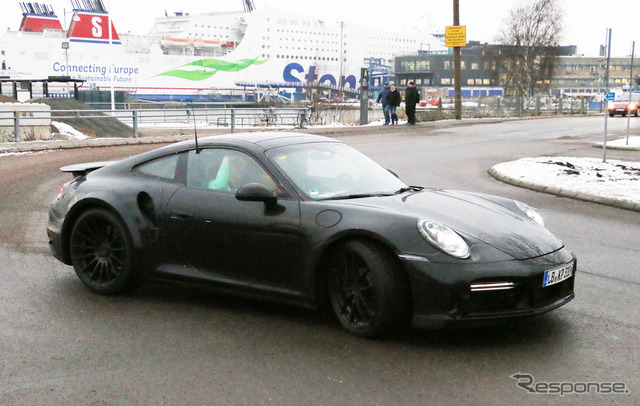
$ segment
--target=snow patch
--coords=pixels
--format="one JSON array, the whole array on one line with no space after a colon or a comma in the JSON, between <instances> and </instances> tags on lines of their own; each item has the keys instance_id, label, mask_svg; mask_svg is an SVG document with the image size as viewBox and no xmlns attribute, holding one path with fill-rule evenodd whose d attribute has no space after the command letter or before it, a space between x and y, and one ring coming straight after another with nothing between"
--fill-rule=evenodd
<instances>
[{"instance_id":1,"label":"snow patch","mask_svg":"<svg viewBox=\"0 0 640 406\"><path fill-rule=\"evenodd\" d=\"M640 203L640 162L629 162L614 160L608 160L602 163L602 159L592 158L560 157L539 157L535 158L523 158L518 160L495 165L494 170L503 175L509 176L514 179L544 187L553 187L567 191L601 197L621 199Z\"/></svg>"},{"instance_id":2,"label":"snow patch","mask_svg":"<svg viewBox=\"0 0 640 406\"><path fill-rule=\"evenodd\" d=\"M71 140L82 140L90 138L83 133L76 130L71 126L62 122L52 121L52 125L56 127L61 135L66 137Z\"/></svg>"}]
</instances>

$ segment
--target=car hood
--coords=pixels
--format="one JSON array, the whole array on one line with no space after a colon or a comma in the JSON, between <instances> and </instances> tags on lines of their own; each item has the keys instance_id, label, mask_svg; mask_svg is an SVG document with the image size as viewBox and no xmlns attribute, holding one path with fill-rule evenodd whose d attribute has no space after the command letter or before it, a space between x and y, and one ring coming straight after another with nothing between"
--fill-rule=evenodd
<instances>
[{"instance_id":1,"label":"car hood","mask_svg":"<svg viewBox=\"0 0 640 406\"><path fill-rule=\"evenodd\" d=\"M395 196L375 197L350 200L348 204L368 206L373 208L390 210L421 219L427 219L445 224L464 236L475 238L517 259L521 260L544 255L562 248L562 242L546 229L527 217L524 213L520 213L510 209L491 200L491 196L458 191L430 190L424 190L417 192L409 192Z\"/></svg>"}]
</instances>

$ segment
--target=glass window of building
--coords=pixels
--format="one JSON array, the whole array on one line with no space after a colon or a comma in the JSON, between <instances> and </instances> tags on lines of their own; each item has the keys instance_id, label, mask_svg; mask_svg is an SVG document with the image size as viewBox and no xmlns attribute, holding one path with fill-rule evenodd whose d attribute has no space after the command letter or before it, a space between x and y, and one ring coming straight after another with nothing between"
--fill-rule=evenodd
<instances>
[{"instance_id":1,"label":"glass window of building","mask_svg":"<svg viewBox=\"0 0 640 406\"><path fill-rule=\"evenodd\" d=\"M417 71L422 72L426 72L430 71L430 61L427 61L423 60L421 61L417 61L416 66Z\"/></svg>"}]
</instances>

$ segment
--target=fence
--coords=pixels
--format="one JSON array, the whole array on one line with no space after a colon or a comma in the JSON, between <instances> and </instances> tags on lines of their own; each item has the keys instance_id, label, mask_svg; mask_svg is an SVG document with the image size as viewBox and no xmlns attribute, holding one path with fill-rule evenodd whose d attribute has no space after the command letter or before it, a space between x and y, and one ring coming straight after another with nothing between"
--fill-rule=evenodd
<instances>
[{"instance_id":1,"label":"fence","mask_svg":"<svg viewBox=\"0 0 640 406\"><path fill-rule=\"evenodd\" d=\"M9 132L13 141L25 140L25 128L30 127L31 120L37 120L50 119L49 124L53 121L60 121L73 124L82 120L87 125L102 124L111 121L111 127L118 129L116 124L125 124L135 137L139 137L139 129L144 126L165 125L172 128L179 124L184 128L197 128L204 125L208 127L225 127L234 132L236 128L267 127L303 127L310 116L309 108L270 108L231 108L153 109L115 110L55 110L47 111L47 118L40 114L22 115L16 112L6 112L0 111L0 126ZM11 140L4 136L3 141Z\"/></svg>"},{"instance_id":2,"label":"fence","mask_svg":"<svg viewBox=\"0 0 640 406\"><path fill-rule=\"evenodd\" d=\"M578 114L586 114L590 112L601 112L602 105L597 103L591 103L585 98L558 97L535 97L522 99L499 97L485 97L467 98L463 99L463 114L468 117L505 117L516 116ZM441 99L443 111L454 110L454 99L448 97ZM435 106L428 103L427 108L434 109Z\"/></svg>"}]
</instances>

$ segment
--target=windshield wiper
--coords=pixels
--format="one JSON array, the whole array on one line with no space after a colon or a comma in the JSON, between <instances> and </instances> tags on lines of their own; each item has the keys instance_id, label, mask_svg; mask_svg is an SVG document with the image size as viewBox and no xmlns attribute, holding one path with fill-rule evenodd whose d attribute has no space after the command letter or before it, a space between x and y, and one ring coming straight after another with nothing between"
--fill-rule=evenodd
<instances>
[{"instance_id":1,"label":"windshield wiper","mask_svg":"<svg viewBox=\"0 0 640 406\"><path fill-rule=\"evenodd\" d=\"M375 197L390 196L393 194L378 192L376 193L369 193L353 194L330 197L322 199L317 199L320 200L342 200L353 199L371 197Z\"/></svg>"},{"instance_id":2,"label":"windshield wiper","mask_svg":"<svg viewBox=\"0 0 640 406\"><path fill-rule=\"evenodd\" d=\"M424 187L416 186L407 186L409 187L404 187L394 192L385 192L363 193L353 194L330 197L325 198L316 200L344 200L361 198L372 197L381 197L397 195L409 191L419 191L424 190Z\"/></svg>"},{"instance_id":3,"label":"windshield wiper","mask_svg":"<svg viewBox=\"0 0 640 406\"><path fill-rule=\"evenodd\" d=\"M424 187L418 186L407 186L409 187L404 187L396 191L394 194L401 194L408 191L419 191L424 190Z\"/></svg>"}]
</instances>

